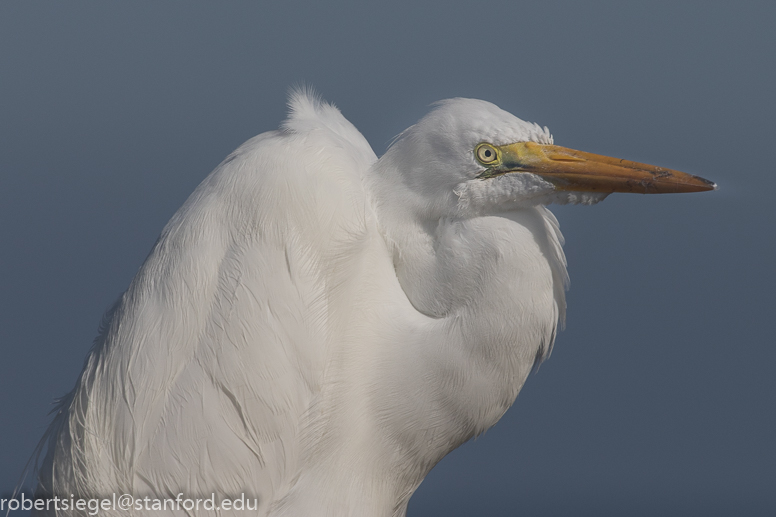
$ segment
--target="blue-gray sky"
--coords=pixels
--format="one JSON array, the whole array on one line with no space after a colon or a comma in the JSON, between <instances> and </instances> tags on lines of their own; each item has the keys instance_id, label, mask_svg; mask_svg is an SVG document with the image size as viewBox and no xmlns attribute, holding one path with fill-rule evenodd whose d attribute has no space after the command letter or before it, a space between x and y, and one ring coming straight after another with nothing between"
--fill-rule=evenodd
<instances>
[{"instance_id":1,"label":"blue-gray sky","mask_svg":"<svg viewBox=\"0 0 776 517\"><path fill-rule=\"evenodd\" d=\"M595 207L554 207L564 233L571 277L567 329L559 335L552 358L531 376L513 408L492 430L448 456L430 474L410 503L409 516L518 515L773 515L776 510L776 346L772 327L776 263L774 139L776 72L776 5L772 2L381 2L14 2L0 3L0 443L0 492L10 492L47 424L52 400L72 389L103 312L127 286L167 220L211 169L246 138L276 127L284 116L288 86L305 81L340 108L381 154L393 136L425 114L431 102L456 95L486 99L524 119L549 126L559 145L684 170L719 182L719 192L660 196L614 195Z\"/></svg>"}]
</instances>

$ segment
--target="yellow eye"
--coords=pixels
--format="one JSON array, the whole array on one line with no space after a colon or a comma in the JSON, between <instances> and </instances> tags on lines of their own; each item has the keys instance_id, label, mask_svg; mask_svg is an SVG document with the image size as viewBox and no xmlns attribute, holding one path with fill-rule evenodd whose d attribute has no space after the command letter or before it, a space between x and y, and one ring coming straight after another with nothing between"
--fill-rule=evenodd
<instances>
[{"instance_id":1,"label":"yellow eye","mask_svg":"<svg viewBox=\"0 0 776 517\"><path fill-rule=\"evenodd\" d=\"M492 164L497 161L498 157L498 153L496 149L492 146L488 144L483 143L478 146L475 151L476 156L479 161L484 164Z\"/></svg>"}]
</instances>

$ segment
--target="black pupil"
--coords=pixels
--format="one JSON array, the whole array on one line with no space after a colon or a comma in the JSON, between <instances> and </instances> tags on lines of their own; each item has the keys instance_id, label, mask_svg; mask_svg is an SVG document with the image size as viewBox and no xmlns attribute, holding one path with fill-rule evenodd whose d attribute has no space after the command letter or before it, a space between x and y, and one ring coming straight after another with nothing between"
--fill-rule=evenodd
<instances>
[{"instance_id":1,"label":"black pupil","mask_svg":"<svg viewBox=\"0 0 776 517\"><path fill-rule=\"evenodd\" d=\"M491 156L491 151L486 149L484 153L486 158L490 158Z\"/></svg>"}]
</instances>

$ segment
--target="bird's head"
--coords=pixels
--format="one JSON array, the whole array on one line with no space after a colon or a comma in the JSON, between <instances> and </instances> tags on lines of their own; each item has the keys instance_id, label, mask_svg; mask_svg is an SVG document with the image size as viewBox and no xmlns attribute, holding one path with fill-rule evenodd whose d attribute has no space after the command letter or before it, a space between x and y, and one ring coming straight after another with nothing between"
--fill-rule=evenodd
<instances>
[{"instance_id":1,"label":"bird's head","mask_svg":"<svg viewBox=\"0 0 776 517\"><path fill-rule=\"evenodd\" d=\"M554 145L549 130L524 121L488 102L471 99L456 98L437 103L432 111L413 126L401 133L375 167L379 175L388 178L389 189L402 198L402 202L393 204L428 217L477 215L512 210L527 206L554 203L596 203L612 192L655 193L695 192L716 189L716 184L702 178L673 170L574 150Z\"/></svg>"}]
</instances>

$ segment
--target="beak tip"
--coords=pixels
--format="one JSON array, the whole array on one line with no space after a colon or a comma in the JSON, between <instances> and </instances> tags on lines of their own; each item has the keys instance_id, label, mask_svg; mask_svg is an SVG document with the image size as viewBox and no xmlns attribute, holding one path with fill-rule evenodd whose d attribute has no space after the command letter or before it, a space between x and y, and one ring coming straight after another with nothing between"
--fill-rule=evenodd
<instances>
[{"instance_id":1,"label":"beak tip","mask_svg":"<svg viewBox=\"0 0 776 517\"><path fill-rule=\"evenodd\" d=\"M711 190L718 190L719 188L718 184L717 184L714 182L707 180L703 178L699 178L702 179L708 186L710 191Z\"/></svg>"},{"instance_id":2,"label":"beak tip","mask_svg":"<svg viewBox=\"0 0 776 517\"><path fill-rule=\"evenodd\" d=\"M692 182L698 187L696 192L705 191L711 191L718 190L718 185L714 182L698 176L692 175L686 175L691 176Z\"/></svg>"}]
</instances>

